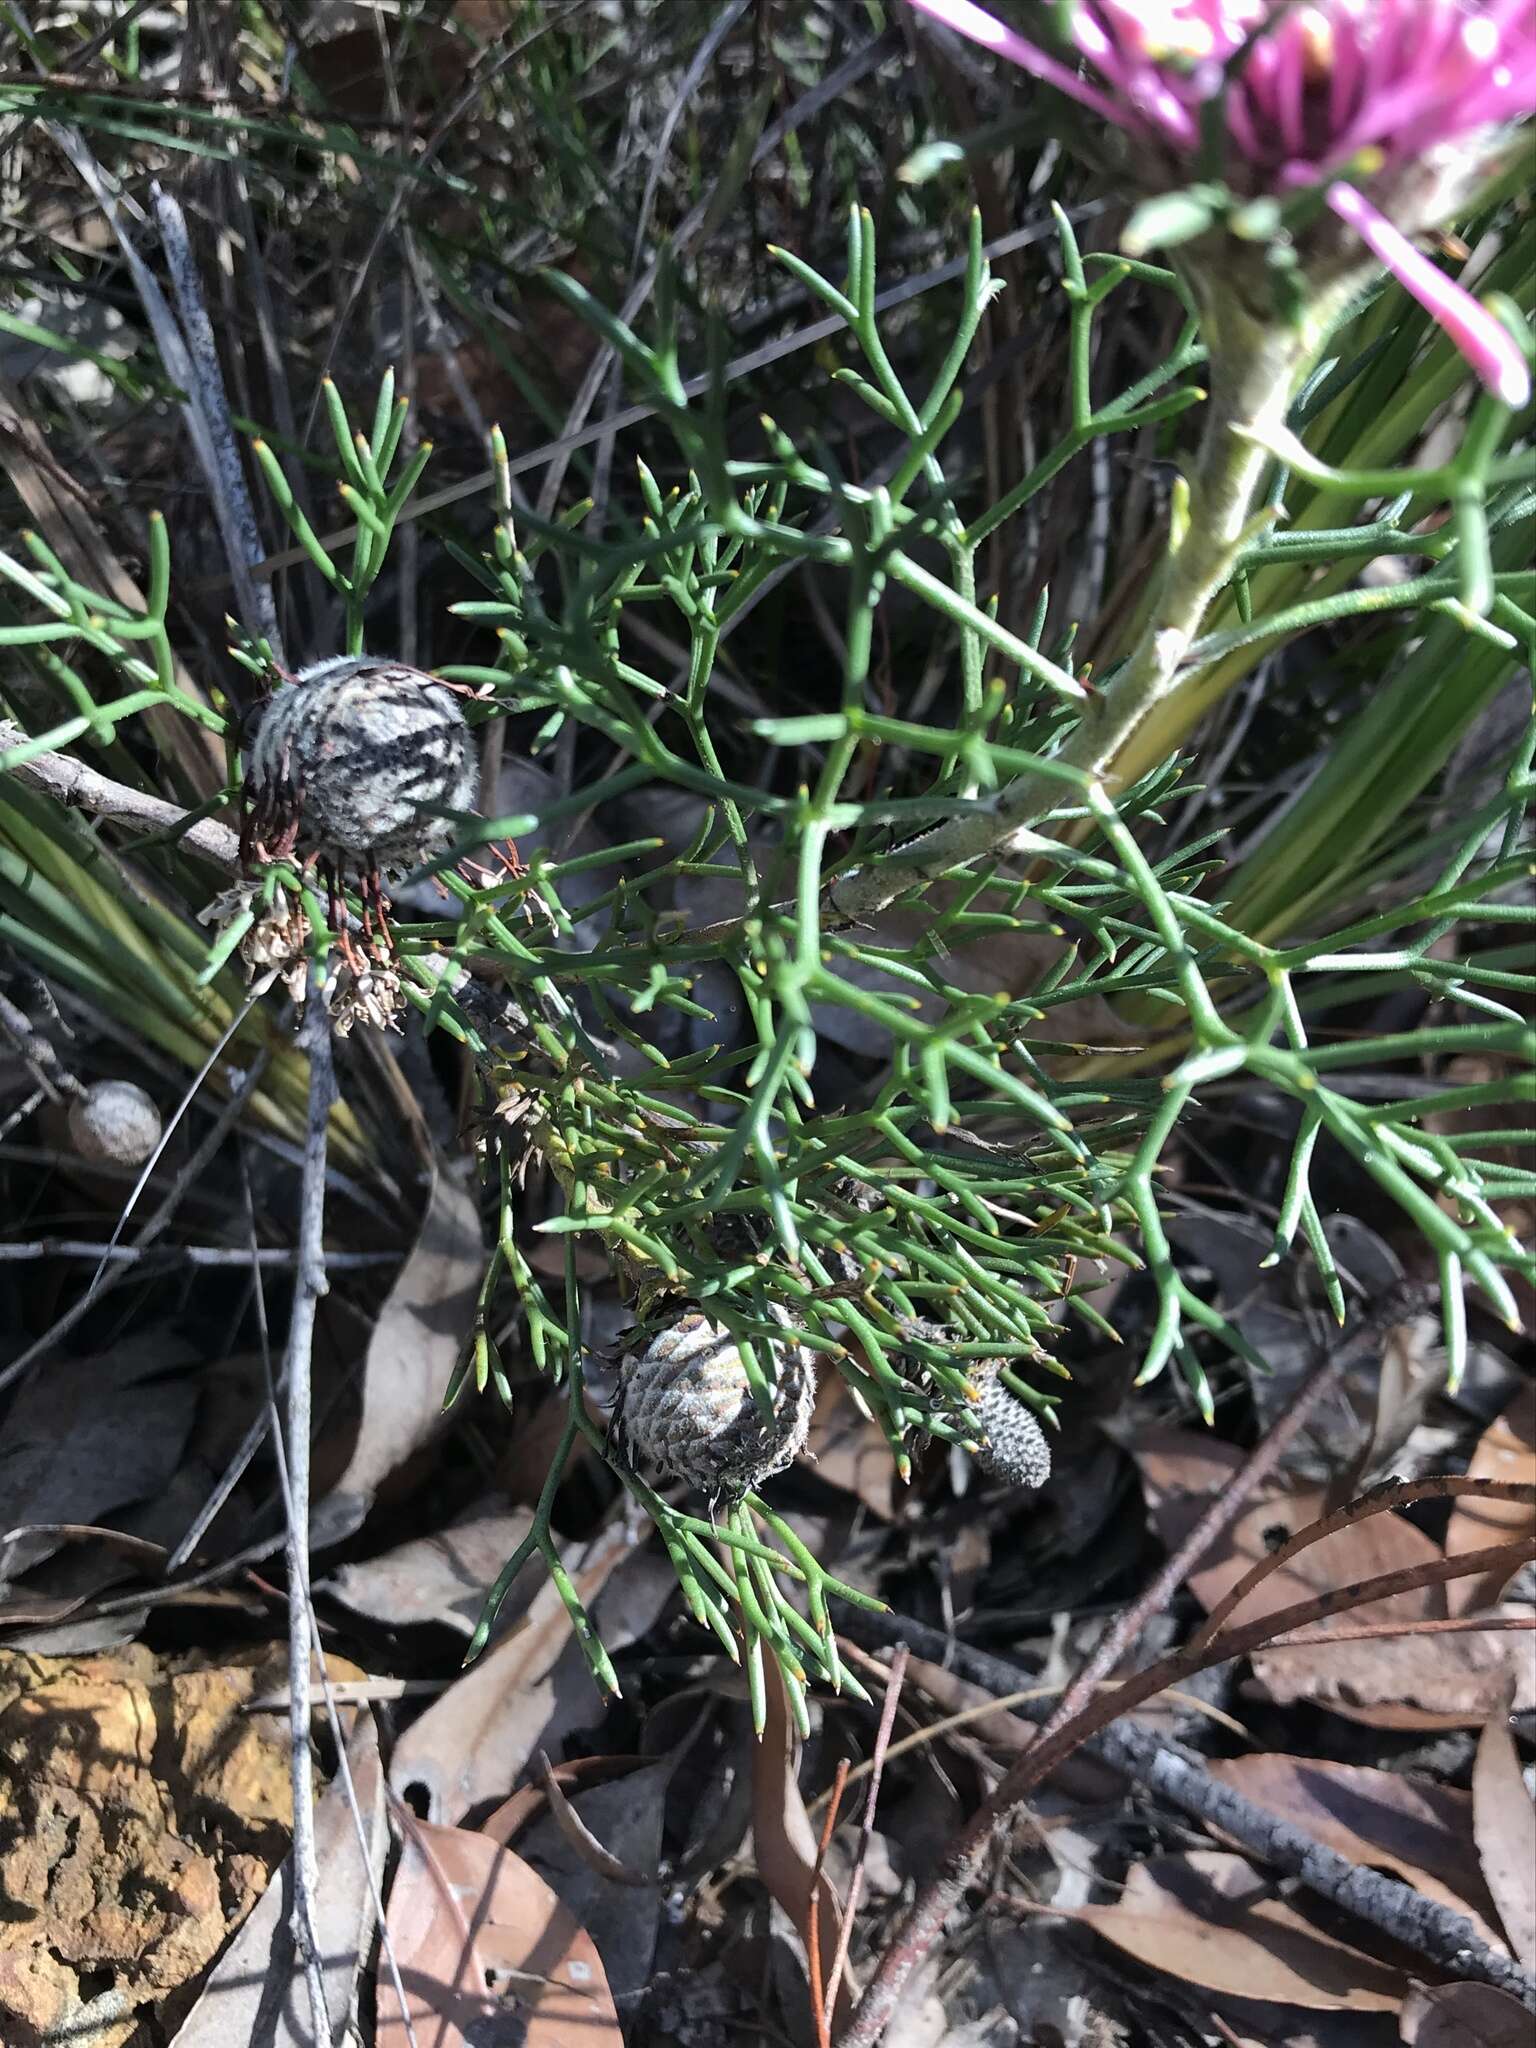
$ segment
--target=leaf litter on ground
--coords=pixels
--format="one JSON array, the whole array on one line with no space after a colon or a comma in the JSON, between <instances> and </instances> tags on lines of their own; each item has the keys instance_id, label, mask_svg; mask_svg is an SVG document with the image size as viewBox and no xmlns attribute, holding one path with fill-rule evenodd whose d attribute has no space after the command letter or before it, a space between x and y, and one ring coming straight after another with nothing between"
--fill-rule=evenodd
<instances>
[{"instance_id":1,"label":"leaf litter on ground","mask_svg":"<svg viewBox=\"0 0 1536 2048\"><path fill-rule=\"evenodd\" d=\"M578 2039L590 2048L625 2048L602 1961L591 1937L522 1857L484 1834L419 1821L407 1813L400 1816L401 1854L386 1914L407 1998L403 2011L390 1972L379 1969L376 2048L408 2048L412 2040L442 2048L561 2048Z\"/></svg>"},{"instance_id":2,"label":"leaf litter on ground","mask_svg":"<svg viewBox=\"0 0 1536 2048\"><path fill-rule=\"evenodd\" d=\"M346 1750L356 1811L339 1773L316 1806L317 1883L313 1929L322 1964L327 2009L334 2031L352 2019L358 2007L358 1977L372 1950L388 1843L384 1780L376 1722L366 1709L357 1718ZM248 2042L267 2048L318 2048L290 1927L293 1861L290 1854L273 1877L253 1912L221 1957L175 2037L172 2048L230 2048Z\"/></svg>"},{"instance_id":3,"label":"leaf litter on ground","mask_svg":"<svg viewBox=\"0 0 1536 2048\"><path fill-rule=\"evenodd\" d=\"M311 1543L317 1550L341 1542L361 1525L380 1488L443 1430L443 1396L469 1333L477 1294L485 1267L478 1210L468 1187L441 1162L434 1172L416 1241L372 1327L361 1374L360 1410L343 1469L313 1511Z\"/></svg>"}]
</instances>

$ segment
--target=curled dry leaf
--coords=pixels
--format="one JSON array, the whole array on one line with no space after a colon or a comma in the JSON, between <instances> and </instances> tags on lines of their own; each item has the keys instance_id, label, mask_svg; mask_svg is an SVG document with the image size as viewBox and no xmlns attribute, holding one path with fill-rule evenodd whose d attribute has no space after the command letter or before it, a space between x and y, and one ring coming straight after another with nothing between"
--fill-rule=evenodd
<instances>
[{"instance_id":1,"label":"curled dry leaf","mask_svg":"<svg viewBox=\"0 0 1536 2048\"><path fill-rule=\"evenodd\" d=\"M1530 2013L1517 1999L1491 1986L1462 1982L1432 1988L1415 1984L1405 2002L1399 2020L1401 2041L1409 2048L1530 2048L1533 2027Z\"/></svg>"},{"instance_id":2,"label":"curled dry leaf","mask_svg":"<svg viewBox=\"0 0 1536 2048\"><path fill-rule=\"evenodd\" d=\"M1212 1760L1206 1767L1211 1776L1356 1864L1390 1871L1428 1897L1470 1918L1480 1938L1500 1948L1494 1900L1479 1868L1474 1842L1472 1801L1466 1793L1408 1774L1282 1754L1253 1754L1238 1758Z\"/></svg>"},{"instance_id":3,"label":"curled dry leaf","mask_svg":"<svg viewBox=\"0 0 1536 2048\"><path fill-rule=\"evenodd\" d=\"M1508 1696L1483 1727L1474 1766L1472 1785L1473 1828L1484 1877L1513 1951L1529 1974L1536 1974L1536 1813L1508 1726Z\"/></svg>"},{"instance_id":4,"label":"curled dry leaf","mask_svg":"<svg viewBox=\"0 0 1536 2048\"><path fill-rule=\"evenodd\" d=\"M1204 1851L1155 1859L1132 1867L1121 1898L1114 1905L1073 1908L1064 1916L1083 1923L1146 1966L1219 1994L1313 2009L1362 2013L1395 2011L1410 1986L1405 1973L1369 1958L1310 1924L1297 1909L1275 1897L1270 1882L1240 1856Z\"/></svg>"},{"instance_id":5,"label":"curled dry leaf","mask_svg":"<svg viewBox=\"0 0 1536 2048\"><path fill-rule=\"evenodd\" d=\"M1536 1382L1530 1382L1484 1432L1468 1468L1470 1477L1536 1485ZM1455 1502L1445 1538L1446 1554L1456 1555L1536 1532L1536 1507L1518 1502L1462 1497ZM1496 1603L1504 1587L1499 1579L1468 1577L1446 1587L1449 1613L1471 1614Z\"/></svg>"},{"instance_id":6,"label":"curled dry leaf","mask_svg":"<svg viewBox=\"0 0 1536 2048\"><path fill-rule=\"evenodd\" d=\"M411 2048L411 2040L437 2048L537 2048L623 2048L623 2039L601 1959L591 1937L538 1875L517 1854L477 1833L407 1820L401 1856L385 1914L406 1995L404 2012L384 1958L378 1971L376 2048Z\"/></svg>"},{"instance_id":7,"label":"curled dry leaf","mask_svg":"<svg viewBox=\"0 0 1536 2048\"><path fill-rule=\"evenodd\" d=\"M316 1549L342 1541L362 1523L381 1484L427 1444L443 1425L443 1396L469 1331L485 1262L479 1220L472 1194L442 1170L436 1171L416 1243L394 1283L370 1338L362 1379L362 1410L343 1472L317 1506L312 1521L312 1540Z\"/></svg>"},{"instance_id":8,"label":"curled dry leaf","mask_svg":"<svg viewBox=\"0 0 1536 2048\"><path fill-rule=\"evenodd\" d=\"M610 1988L618 2000L640 1995L654 1975L664 1891L659 1876L667 1793L679 1760L677 1752L643 1764L635 1773L574 1789L562 1807L553 1801L522 1835L517 1851L551 1888L578 1922L590 1932L603 1958Z\"/></svg>"},{"instance_id":9,"label":"curled dry leaf","mask_svg":"<svg viewBox=\"0 0 1536 2048\"><path fill-rule=\"evenodd\" d=\"M482 1821L477 1831L506 1846L512 1846L520 1832L544 1811L548 1802L547 1781L552 1779L567 1795L587 1786L630 1775L646 1766L644 1756L581 1757L549 1765L546 1775L517 1789Z\"/></svg>"},{"instance_id":10,"label":"curled dry leaf","mask_svg":"<svg viewBox=\"0 0 1536 2048\"><path fill-rule=\"evenodd\" d=\"M550 1819L570 1849L589 1870L614 1883L636 1888L655 1887L660 1879L654 1861L643 1867L632 1866L600 1840L568 1797L542 1749L535 1757L535 1767L546 1794ZM657 1778L663 1796L671 1767L646 1766ZM625 1802L633 1805L633 1787ZM660 1799L656 1807L659 1819Z\"/></svg>"}]
</instances>

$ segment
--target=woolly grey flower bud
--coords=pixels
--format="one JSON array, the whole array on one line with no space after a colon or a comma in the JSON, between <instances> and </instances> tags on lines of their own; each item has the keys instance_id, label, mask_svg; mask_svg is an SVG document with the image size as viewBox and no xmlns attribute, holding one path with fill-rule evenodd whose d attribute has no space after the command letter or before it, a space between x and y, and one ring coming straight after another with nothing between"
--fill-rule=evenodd
<instances>
[{"instance_id":1,"label":"woolly grey flower bud","mask_svg":"<svg viewBox=\"0 0 1536 2048\"><path fill-rule=\"evenodd\" d=\"M96 1083L71 1101L67 1118L70 1135L77 1152L86 1160L132 1167L142 1163L160 1141L163 1127L158 1109L148 1094L137 1085L120 1079Z\"/></svg>"},{"instance_id":2,"label":"woolly grey flower bud","mask_svg":"<svg viewBox=\"0 0 1536 2048\"><path fill-rule=\"evenodd\" d=\"M996 1371L986 1376L974 1411L986 1435L976 1455L989 1475L1015 1485L1038 1488L1049 1479L1052 1467L1051 1447L1033 1411L1011 1394Z\"/></svg>"},{"instance_id":3,"label":"woolly grey flower bud","mask_svg":"<svg viewBox=\"0 0 1536 2048\"><path fill-rule=\"evenodd\" d=\"M806 1441L815 1396L815 1374L809 1352L790 1339L771 1345L778 1374L772 1416L765 1415L754 1399L741 1355L728 1329L691 1310L621 1361L614 1430L631 1462L689 1482L711 1497L746 1493L789 1465Z\"/></svg>"},{"instance_id":4,"label":"woolly grey flower bud","mask_svg":"<svg viewBox=\"0 0 1536 2048\"><path fill-rule=\"evenodd\" d=\"M296 820L300 842L345 866L370 860L387 869L409 867L442 851L452 840L454 826L442 813L469 809L475 795L475 763L469 730L456 695L438 679L402 663L360 656L326 660L301 671L293 683L277 690L264 712L248 759L248 786L258 811L267 818Z\"/></svg>"}]
</instances>

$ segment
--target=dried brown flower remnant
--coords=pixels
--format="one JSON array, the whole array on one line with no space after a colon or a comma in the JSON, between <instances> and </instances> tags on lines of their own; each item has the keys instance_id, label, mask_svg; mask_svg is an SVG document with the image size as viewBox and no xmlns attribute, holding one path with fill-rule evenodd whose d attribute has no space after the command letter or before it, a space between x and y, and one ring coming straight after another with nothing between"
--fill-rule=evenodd
<instances>
[{"instance_id":1,"label":"dried brown flower remnant","mask_svg":"<svg viewBox=\"0 0 1536 2048\"><path fill-rule=\"evenodd\" d=\"M711 1498L746 1493L789 1465L805 1443L814 1403L815 1373L808 1350L788 1337L771 1345L778 1375L771 1416L755 1400L738 1344L729 1331L696 1310L690 1310L622 1360L613 1429L624 1451L634 1463L689 1482Z\"/></svg>"},{"instance_id":2,"label":"dried brown flower remnant","mask_svg":"<svg viewBox=\"0 0 1536 2048\"><path fill-rule=\"evenodd\" d=\"M239 945L240 955L252 978L280 979L294 1005L303 1006L307 996L311 933L302 906L279 886L263 899L262 884L246 881L220 894L199 915L199 921L223 931L237 918L252 918ZM346 1038L359 1022L381 1029L396 1028L407 1003L399 970L377 951L371 955L344 947L344 958L329 965L322 992L337 1036Z\"/></svg>"}]
</instances>

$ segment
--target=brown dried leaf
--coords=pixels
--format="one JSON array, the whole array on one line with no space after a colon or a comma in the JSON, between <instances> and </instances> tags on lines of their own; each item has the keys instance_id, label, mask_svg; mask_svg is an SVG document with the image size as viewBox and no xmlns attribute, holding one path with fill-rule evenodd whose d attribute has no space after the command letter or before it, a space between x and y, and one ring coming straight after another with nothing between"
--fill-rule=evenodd
<instances>
[{"instance_id":1,"label":"brown dried leaf","mask_svg":"<svg viewBox=\"0 0 1536 2048\"><path fill-rule=\"evenodd\" d=\"M1528 1973L1536 1973L1536 1813L1507 1723L1510 1693L1489 1718L1480 1737L1472 1778L1473 1831L1485 1879L1512 1949Z\"/></svg>"},{"instance_id":2,"label":"brown dried leaf","mask_svg":"<svg viewBox=\"0 0 1536 2048\"><path fill-rule=\"evenodd\" d=\"M357 1975L371 1944L375 1923L374 1899L383 1874L387 1835L377 1727L370 1713L359 1716L347 1752L358 1809L365 1825L362 1842L340 1777L334 1780L317 1806L315 1820L318 1873L315 1932L323 1964L327 2009L336 2030L353 2010ZM309 2003L301 1987L302 1974L289 1929L292 1859L283 1865L217 1965L174 2040L174 2048L232 2048L232 2044L261 2041L263 2048L316 2048Z\"/></svg>"},{"instance_id":3,"label":"brown dried leaf","mask_svg":"<svg viewBox=\"0 0 1536 2048\"><path fill-rule=\"evenodd\" d=\"M465 1519L428 1537L418 1538L374 1558L346 1565L316 1586L353 1610L386 1622L391 1627L434 1624L454 1629L467 1638L477 1623L487 1588L526 1534L533 1516L527 1508L508 1513L500 1503L487 1501ZM516 1587L502 1612L509 1623L518 1611Z\"/></svg>"},{"instance_id":4,"label":"brown dried leaf","mask_svg":"<svg viewBox=\"0 0 1536 2048\"><path fill-rule=\"evenodd\" d=\"M530 1603L520 1626L488 1651L405 1731L393 1755L389 1781L407 1804L424 1802L429 1820L457 1824L472 1807L504 1797L538 1743L554 1746L548 1727L562 1697L573 1713L579 1703L590 1709L595 1697L591 1677L573 1642L569 1615L553 1582L546 1580ZM617 1521L566 1561L582 1600L589 1608L607 1579L633 1547L627 1529Z\"/></svg>"},{"instance_id":5,"label":"brown dried leaf","mask_svg":"<svg viewBox=\"0 0 1536 2048\"><path fill-rule=\"evenodd\" d=\"M448 2048L566 2048L577 2039L587 2048L624 2048L601 1957L590 1937L540 1877L513 1852L477 1833L409 1821L386 1915L408 2001L404 2013L383 1957L378 1972L377 2048L409 2048L412 2026L417 2043Z\"/></svg>"},{"instance_id":6,"label":"brown dried leaf","mask_svg":"<svg viewBox=\"0 0 1536 2048\"><path fill-rule=\"evenodd\" d=\"M1431 1988L1415 1984L1404 2004L1399 2020L1401 2041L1409 2048L1529 2048L1532 2036L1531 2014L1517 1999L1493 1987L1466 1981Z\"/></svg>"},{"instance_id":7,"label":"brown dried leaf","mask_svg":"<svg viewBox=\"0 0 1536 2048\"><path fill-rule=\"evenodd\" d=\"M619 2001L640 1994L653 1979L663 1906L663 1884L651 1874L660 1870L667 1794L679 1761L676 1753L643 1763L638 1771L572 1791L562 1817L550 1806L525 1830L516 1852L542 1877L599 1946L611 1991Z\"/></svg>"},{"instance_id":8,"label":"brown dried leaf","mask_svg":"<svg viewBox=\"0 0 1536 2048\"><path fill-rule=\"evenodd\" d=\"M1391 1871L1429 1898L1469 1917L1482 1939L1499 1948L1495 1906L1479 1867L1473 1837L1472 1801L1467 1794L1419 1777L1322 1760L1278 1754L1256 1754L1209 1762L1210 1775L1356 1864Z\"/></svg>"},{"instance_id":9,"label":"brown dried leaf","mask_svg":"<svg viewBox=\"0 0 1536 2048\"><path fill-rule=\"evenodd\" d=\"M896 1470L890 1451L878 1424L859 1410L841 1377L829 1373L820 1385L804 1454L821 1478L832 1486L855 1495L874 1515L888 1522L895 1513Z\"/></svg>"},{"instance_id":10,"label":"brown dried leaf","mask_svg":"<svg viewBox=\"0 0 1536 2048\"><path fill-rule=\"evenodd\" d=\"M1483 1434L1468 1468L1470 1478L1536 1484L1536 1383L1530 1382ZM1446 1534L1445 1554L1456 1555L1536 1532L1536 1507L1517 1502L1463 1496L1455 1502ZM1448 1611L1453 1614L1473 1613L1497 1603L1508 1573L1480 1579L1470 1577L1447 1586Z\"/></svg>"},{"instance_id":11,"label":"brown dried leaf","mask_svg":"<svg viewBox=\"0 0 1536 2048\"><path fill-rule=\"evenodd\" d=\"M362 1411L344 1471L314 1512L311 1538L316 1549L341 1541L362 1523L381 1484L434 1436L444 1424L442 1401L469 1330L485 1261L479 1219L472 1195L462 1184L440 1170L435 1174L416 1244L400 1272L372 1332L362 1379Z\"/></svg>"},{"instance_id":12,"label":"brown dried leaf","mask_svg":"<svg viewBox=\"0 0 1536 2048\"><path fill-rule=\"evenodd\" d=\"M1221 1994L1312 2009L1374 2012L1395 2010L1410 1987L1405 1975L1353 1949L1309 1924L1298 1911L1273 1896L1269 1883L1240 1856L1205 1851L1158 1858L1131 1868L1121 1899L1113 1905L1073 1908L1065 1915L1087 1925L1147 1966Z\"/></svg>"}]
</instances>

